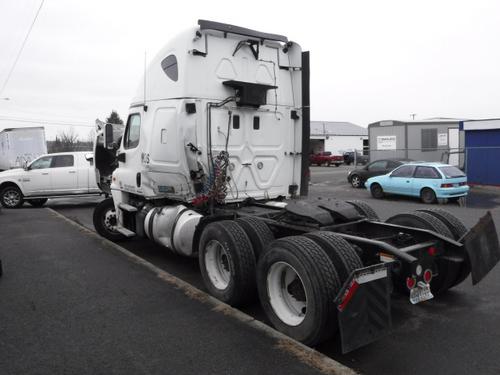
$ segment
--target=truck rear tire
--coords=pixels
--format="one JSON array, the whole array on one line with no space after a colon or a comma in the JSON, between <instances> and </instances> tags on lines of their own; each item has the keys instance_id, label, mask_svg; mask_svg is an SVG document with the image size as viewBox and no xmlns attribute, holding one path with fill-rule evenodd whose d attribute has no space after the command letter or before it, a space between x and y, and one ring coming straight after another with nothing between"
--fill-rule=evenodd
<instances>
[{"instance_id":1,"label":"truck rear tire","mask_svg":"<svg viewBox=\"0 0 500 375\"><path fill-rule=\"evenodd\" d=\"M257 283L261 304L266 315L277 330L307 345L313 346L332 337L337 330L337 312L334 300L341 287L337 271L327 254L312 240L303 236L291 236L274 241L264 252L259 260L257 270Z\"/></svg>"},{"instance_id":2,"label":"truck rear tire","mask_svg":"<svg viewBox=\"0 0 500 375\"><path fill-rule=\"evenodd\" d=\"M353 271L363 267L363 263L353 247L345 240L341 237L332 232L324 231L318 231L306 234L305 236L311 239L322 248L324 252L328 255L338 273L341 285L345 282Z\"/></svg>"},{"instance_id":3,"label":"truck rear tire","mask_svg":"<svg viewBox=\"0 0 500 375\"><path fill-rule=\"evenodd\" d=\"M253 248L255 256L255 259L258 259L260 255L267 246L275 240L274 236L272 232L265 222L255 217L242 217L235 220L243 229L249 238Z\"/></svg>"},{"instance_id":4,"label":"truck rear tire","mask_svg":"<svg viewBox=\"0 0 500 375\"><path fill-rule=\"evenodd\" d=\"M449 238L453 238L453 236L449 229L437 218L427 213L416 211L417 212L396 215L390 218L386 222L388 223L413 227L430 230ZM453 286L459 274L459 265L456 264L437 257L435 261L438 273L431 281L431 291L437 295L443 293ZM395 286L400 290L406 291L405 281L406 275L401 278L394 278Z\"/></svg>"},{"instance_id":5,"label":"truck rear tire","mask_svg":"<svg viewBox=\"0 0 500 375\"><path fill-rule=\"evenodd\" d=\"M116 231L117 220L116 215L114 203L112 198L107 198L99 203L94 209L93 218L93 223L97 233L103 237L112 241L120 241L125 239L126 237L120 233Z\"/></svg>"},{"instance_id":6,"label":"truck rear tire","mask_svg":"<svg viewBox=\"0 0 500 375\"><path fill-rule=\"evenodd\" d=\"M48 200L47 198L41 198L39 199L28 199L27 201L31 206L36 207L38 208L43 206Z\"/></svg>"},{"instance_id":7,"label":"truck rear tire","mask_svg":"<svg viewBox=\"0 0 500 375\"><path fill-rule=\"evenodd\" d=\"M380 221L380 219L377 213L376 212L370 205L363 201L359 200L347 200L346 202L352 205L360 215L364 216L368 219L374 221Z\"/></svg>"},{"instance_id":8,"label":"truck rear tire","mask_svg":"<svg viewBox=\"0 0 500 375\"><path fill-rule=\"evenodd\" d=\"M420 211L425 212L435 217L445 224L450 231L453 235L454 239L457 241L468 232L467 227L463 224L461 220L454 215L442 209L438 208L429 208L427 209L420 209L416 211ZM470 272L470 264L467 258L467 260L460 268L459 274L452 286L458 285L462 282L469 276Z\"/></svg>"},{"instance_id":9,"label":"truck rear tire","mask_svg":"<svg viewBox=\"0 0 500 375\"><path fill-rule=\"evenodd\" d=\"M199 264L204 283L210 293L218 299L232 306L241 306L255 297L256 287L255 283L256 263L251 241L241 226L233 220L226 220L208 224L203 230L199 242Z\"/></svg>"},{"instance_id":10,"label":"truck rear tire","mask_svg":"<svg viewBox=\"0 0 500 375\"><path fill-rule=\"evenodd\" d=\"M21 191L17 186L13 185L9 185L1 190L0 195L0 202L3 207L8 208L18 208L22 206L24 202L23 195Z\"/></svg>"}]
</instances>

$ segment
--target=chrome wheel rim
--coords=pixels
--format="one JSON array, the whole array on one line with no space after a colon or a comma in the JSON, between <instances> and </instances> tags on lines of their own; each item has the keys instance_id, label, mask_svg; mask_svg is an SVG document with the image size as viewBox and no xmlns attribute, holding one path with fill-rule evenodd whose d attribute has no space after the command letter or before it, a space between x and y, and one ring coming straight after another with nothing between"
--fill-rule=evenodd
<instances>
[{"instance_id":1,"label":"chrome wheel rim","mask_svg":"<svg viewBox=\"0 0 500 375\"><path fill-rule=\"evenodd\" d=\"M223 245L218 240L210 240L205 247L205 267L210 281L214 287L220 290L226 289L229 285L231 278L231 271L230 258Z\"/></svg>"},{"instance_id":2,"label":"chrome wheel rim","mask_svg":"<svg viewBox=\"0 0 500 375\"><path fill-rule=\"evenodd\" d=\"M267 278L267 289L270 303L275 314L286 324L290 326L297 326L303 322L307 313L307 294L303 283L297 271L289 264L285 262L276 262L269 268Z\"/></svg>"},{"instance_id":3,"label":"chrome wheel rim","mask_svg":"<svg viewBox=\"0 0 500 375\"><path fill-rule=\"evenodd\" d=\"M9 207L15 207L19 204L21 200L21 196L19 192L18 191L13 189L9 189L4 193L3 198L4 203Z\"/></svg>"},{"instance_id":4,"label":"chrome wheel rim","mask_svg":"<svg viewBox=\"0 0 500 375\"><path fill-rule=\"evenodd\" d=\"M116 212L114 208L109 210L105 213L104 217L103 222L105 229L111 232L117 232L116 227L117 229L117 223Z\"/></svg>"},{"instance_id":5,"label":"chrome wheel rim","mask_svg":"<svg viewBox=\"0 0 500 375\"><path fill-rule=\"evenodd\" d=\"M356 175L351 178L351 182L352 186L356 188L360 186L360 178Z\"/></svg>"}]
</instances>

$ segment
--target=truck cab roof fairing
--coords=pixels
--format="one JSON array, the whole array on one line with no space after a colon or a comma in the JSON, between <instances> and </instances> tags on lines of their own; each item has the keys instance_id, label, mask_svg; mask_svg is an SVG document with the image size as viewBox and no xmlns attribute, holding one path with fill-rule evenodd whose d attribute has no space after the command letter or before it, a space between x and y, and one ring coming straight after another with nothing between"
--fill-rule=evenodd
<instances>
[{"instance_id":1,"label":"truck cab roof fairing","mask_svg":"<svg viewBox=\"0 0 500 375\"><path fill-rule=\"evenodd\" d=\"M204 20L198 20L198 25L200 26L200 30L204 30L207 29L212 30L221 31L225 33L230 33L238 35L247 36L252 38L256 38L262 41L266 40L277 41L287 43L289 38L278 34L265 33L241 27L212 21Z\"/></svg>"}]
</instances>

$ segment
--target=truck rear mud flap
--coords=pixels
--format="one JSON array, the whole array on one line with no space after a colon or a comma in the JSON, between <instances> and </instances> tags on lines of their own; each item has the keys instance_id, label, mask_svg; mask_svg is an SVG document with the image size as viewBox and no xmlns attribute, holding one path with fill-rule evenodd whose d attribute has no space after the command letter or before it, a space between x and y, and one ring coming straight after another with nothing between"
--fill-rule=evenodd
<instances>
[{"instance_id":1,"label":"truck rear mud flap","mask_svg":"<svg viewBox=\"0 0 500 375\"><path fill-rule=\"evenodd\" d=\"M476 225L468 231L460 241L464 246L470 261L472 280L473 285L479 283L494 267L500 261L500 248L496 228L489 210L486 215L482 217Z\"/></svg>"},{"instance_id":2,"label":"truck rear mud flap","mask_svg":"<svg viewBox=\"0 0 500 375\"><path fill-rule=\"evenodd\" d=\"M339 327L341 336L342 352L346 353L375 341L389 333L392 326L390 294L392 290L392 286L388 264L377 264L354 271L337 296L335 301L337 305Z\"/></svg>"}]
</instances>

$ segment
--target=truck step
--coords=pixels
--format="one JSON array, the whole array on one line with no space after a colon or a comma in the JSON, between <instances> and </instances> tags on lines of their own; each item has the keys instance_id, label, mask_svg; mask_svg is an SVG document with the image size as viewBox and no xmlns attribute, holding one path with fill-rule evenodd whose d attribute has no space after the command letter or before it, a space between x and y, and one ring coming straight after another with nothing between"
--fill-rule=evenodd
<instances>
[{"instance_id":1,"label":"truck step","mask_svg":"<svg viewBox=\"0 0 500 375\"><path fill-rule=\"evenodd\" d=\"M116 231L117 231L126 237L131 238L129 237L133 237L137 234L136 233L127 229L123 227L118 226L117 228L116 226Z\"/></svg>"},{"instance_id":2,"label":"truck step","mask_svg":"<svg viewBox=\"0 0 500 375\"><path fill-rule=\"evenodd\" d=\"M118 207L123 211L132 212L137 212L137 208L133 206L123 203L119 203Z\"/></svg>"}]
</instances>

